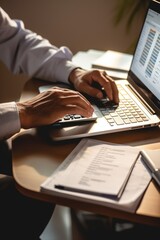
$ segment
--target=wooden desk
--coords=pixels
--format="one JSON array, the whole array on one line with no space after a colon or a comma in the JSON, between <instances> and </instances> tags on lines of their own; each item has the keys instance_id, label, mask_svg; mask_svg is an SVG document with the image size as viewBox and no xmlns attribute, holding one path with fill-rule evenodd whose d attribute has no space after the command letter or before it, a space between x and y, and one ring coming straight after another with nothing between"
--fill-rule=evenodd
<instances>
[{"instance_id":1,"label":"wooden desk","mask_svg":"<svg viewBox=\"0 0 160 240\"><path fill-rule=\"evenodd\" d=\"M151 182L135 214L128 213L95 204L87 203L76 200L66 200L65 198L52 196L40 193L40 184L48 177L73 149L80 140L75 140L67 142L56 143L50 142L36 129L29 129L31 130L22 131L13 138L13 172L17 187L21 193L27 196L55 203L55 204L67 206L72 208L95 212L104 215L124 219L135 222L148 224L158 226L160 226L160 191L155 183ZM96 137L96 139L113 142L114 143L126 143L135 146L142 146L143 148L154 149L160 148L160 128L155 128L151 129L146 129L106 135ZM25 100L38 93L38 86L39 86L45 83L43 82L35 80L31 80L25 84L24 91L21 96L21 100Z\"/></svg>"}]
</instances>

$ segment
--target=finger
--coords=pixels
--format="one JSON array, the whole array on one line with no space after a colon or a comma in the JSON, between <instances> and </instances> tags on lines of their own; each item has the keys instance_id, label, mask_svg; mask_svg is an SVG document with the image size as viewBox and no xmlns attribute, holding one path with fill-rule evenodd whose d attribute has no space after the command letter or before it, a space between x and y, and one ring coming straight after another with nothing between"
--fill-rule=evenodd
<instances>
[{"instance_id":1,"label":"finger","mask_svg":"<svg viewBox=\"0 0 160 240\"><path fill-rule=\"evenodd\" d=\"M71 101L75 102L74 101L73 97L74 99L75 97L75 101L78 102L80 98L80 100L86 105L89 106L91 106L90 102L79 92L74 90L66 89L56 89L57 94L56 98L57 96L57 100L59 98L61 100L65 100L65 98L67 102L67 98L69 102L71 97L73 100ZM55 92L55 89L52 90ZM55 98L55 94L54 92L54 96Z\"/></svg>"},{"instance_id":2,"label":"finger","mask_svg":"<svg viewBox=\"0 0 160 240\"><path fill-rule=\"evenodd\" d=\"M100 98L101 99L103 97L102 88L100 84L99 85L101 87L96 87L95 85L95 81L92 80L90 84L90 81L89 83L87 82L83 82L83 88L81 92L83 92L88 95L96 98ZM98 84L98 82L96 83Z\"/></svg>"},{"instance_id":3,"label":"finger","mask_svg":"<svg viewBox=\"0 0 160 240\"><path fill-rule=\"evenodd\" d=\"M111 82L112 79L108 77L105 71L99 71L97 70L93 72L92 78L92 82L91 87L95 90L91 90L93 95L95 93L96 93L96 97L100 98L105 97L102 95L104 95L103 93L105 92L107 96L110 100L113 100L113 94Z\"/></svg>"},{"instance_id":4,"label":"finger","mask_svg":"<svg viewBox=\"0 0 160 240\"><path fill-rule=\"evenodd\" d=\"M72 95L62 96L61 99L60 104L64 106L70 105L70 106L72 105L73 106L75 105L80 107L90 112L94 111L93 110L93 108L89 101L80 94L74 95L76 94Z\"/></svg>"},{"instance_id":5,"label":"finger","mask_svg":"<svg viewBox=\"0 0 160 240\"><path fill-rule=\"evenodd\" d=\"M117 86L115 82L111 77L107 75L106 71L101 71L100 73L100 77L95 79L100 85L100 87L101 87L103 91L105 91L106 94L109 99L109 100L113 101L117 103L119 103L118 90Z\"/></svg>"},{"instance_id":6,"label":"finger","mask_svg":"<svg viewBox=\"0 0 160 240\"><path fill-rule=\"evenodd\" d=\"M115 82L116 81L111 81L112 88L113 94L113 100L117 105L119 102L119 94L117 86Z\"/></svg>"},{"instance_id":7,"label":"finger","mask_svg":"<svg viewBox=\"0 0 160 240\"><path fill-rule=\"evenodd\" d=\"M105 71L103 71L99 74L101 74L101 78L100 78L99 82L106 94L109 99L110 100L112 101L113 100L113 96L112 83L112 79L107 75Z\"/></svg>"},{"instance_id":8,"label":"finger","mask_svg":"<svg viewBox=\"0 0 160 240\"><path fill-rule=\"evenodd\" d=\"M90 116L92 115L94 110L92 106L88 100L80 93L79 92L70 90L68 91L61 89L57 91L55 91L53 93L53 98L51 97L50 101L53 102L54 100L54 105L57 108L61 109L64 115L64 111L69 110L74 111L72 110L76 111L71 113L73 114L78 114L76 108L75 110L75 106L78 110L79 111L83 111L83 116L85 113L85 116ZM63 106L63 111L62 109ZM67 113L69 114L68 111Z\"/></svg>"},{"instance_id":9,"label":"finger","mask_svg":"<svg viewBox=\"0 0 160 240\"><path fill-rule=\"evenodd\" d=\"M106 72L104 72L103 75L107 81L104 86L105 91L109 99L113 101L118 104L119 102L118 89L116 84L114 80L109 76L108 76ZM106 83L109 83L109 85L106 85Z\"/></svg>"}]
</instances>

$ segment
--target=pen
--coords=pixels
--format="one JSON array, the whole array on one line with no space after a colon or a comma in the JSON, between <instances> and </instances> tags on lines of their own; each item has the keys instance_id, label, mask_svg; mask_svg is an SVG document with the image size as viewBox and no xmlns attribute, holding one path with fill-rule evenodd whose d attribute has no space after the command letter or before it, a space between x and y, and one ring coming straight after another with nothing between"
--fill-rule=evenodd
<instances>
[{"instance_id":1,"label":"pen","mask_svg":"<svg viewBox=\"0 0 160 240\"><path fill-rule=\"evenodd\" d=\"M141 152L140 150L140 153L142 157L142 159L144 163L150 171L153 178L157 183L160 187L160 168L158 168L155 164L154 160L156 160L153 158L153 154L151 158L151 156L149 156L149 152L148 151L148 155L146 151L142 150ZM159 161L160 163L160 158ZM155 159L157 160L157 158Z\"/></svg>"},{"instance_id":2,"label":"pen","mask_svg":"<svg viewBox=\"0 0 160 240\"><path fill-rule=\"evenodd\" d=\"M152 174L153 177L160 187L160 169L156 169Z\"/></svg>"}]
</instances>

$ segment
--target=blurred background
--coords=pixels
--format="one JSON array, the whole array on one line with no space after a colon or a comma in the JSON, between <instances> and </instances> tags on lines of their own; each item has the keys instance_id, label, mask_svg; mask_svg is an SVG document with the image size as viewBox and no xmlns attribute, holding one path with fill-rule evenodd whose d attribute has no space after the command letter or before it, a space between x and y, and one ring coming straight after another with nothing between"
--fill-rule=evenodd
<instances>
[{"instance_id":1,"label":"blurred background","mask_svg":"<svg viewBox=\"0 0 160 240\"><path fill-rule=\"evenodd\" d=\"M24 22L25 27L39 34L50 41L50 42L58 47L63 46L68 46L75 55L79 51L86 51L89 49L93 49L105 51L109 49L124 52L133 53L136 40L137 40L143 19L147 0L98 0L40 0L13 0L11 1L1 0L0 6L9 14L11 18L20 19ZM16 100L18 99L23 86L28 77L23 75L17 76L13 76L4 65L3 63L0 63L1 83L1 90L0 102L5 101Z\"/></svg>"}]
</instances>

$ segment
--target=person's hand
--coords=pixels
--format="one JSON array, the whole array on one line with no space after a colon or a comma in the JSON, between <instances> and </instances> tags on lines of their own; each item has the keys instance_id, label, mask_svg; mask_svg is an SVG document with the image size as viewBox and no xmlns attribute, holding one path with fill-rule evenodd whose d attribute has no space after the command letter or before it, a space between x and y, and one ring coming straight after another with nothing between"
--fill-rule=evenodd
<instances>
[{"instance_id":1,"label":"person's hand","mask_svg":"<svg viewBox=\"0 0 160 240\"><path fill-rule=\"evenodd\" d=\"M86 98L80 93L77 91L69 90L56 87L54 87L42 93L41 93L29 100L24 102L19 102L18 101L17 106L19 113L21 125L22 128L26 129L50 124L55 122L63 117L67 114L76 114L81 115L85 117L90 117L93 113L93 108Z\"/></svg>"},{"instance_id":2,"label":"person's hand","mask_svg":"<svg viewBox=\"0 0 160 240\"><path fill-rule=\"evenodd\" d=\"M70 73L69 80L73 85L75 89L82 93L85 93L93 97L99 98L99 99L103 98L103 94L101 90L94 87L94 82L98 83L105 92L109 100L113 101L117 104L119 103L118 90L114 80L106 74L106 72L102 70L88 70L88 71L78 68L74 70Z\"/></svg>"}]
</instances>

